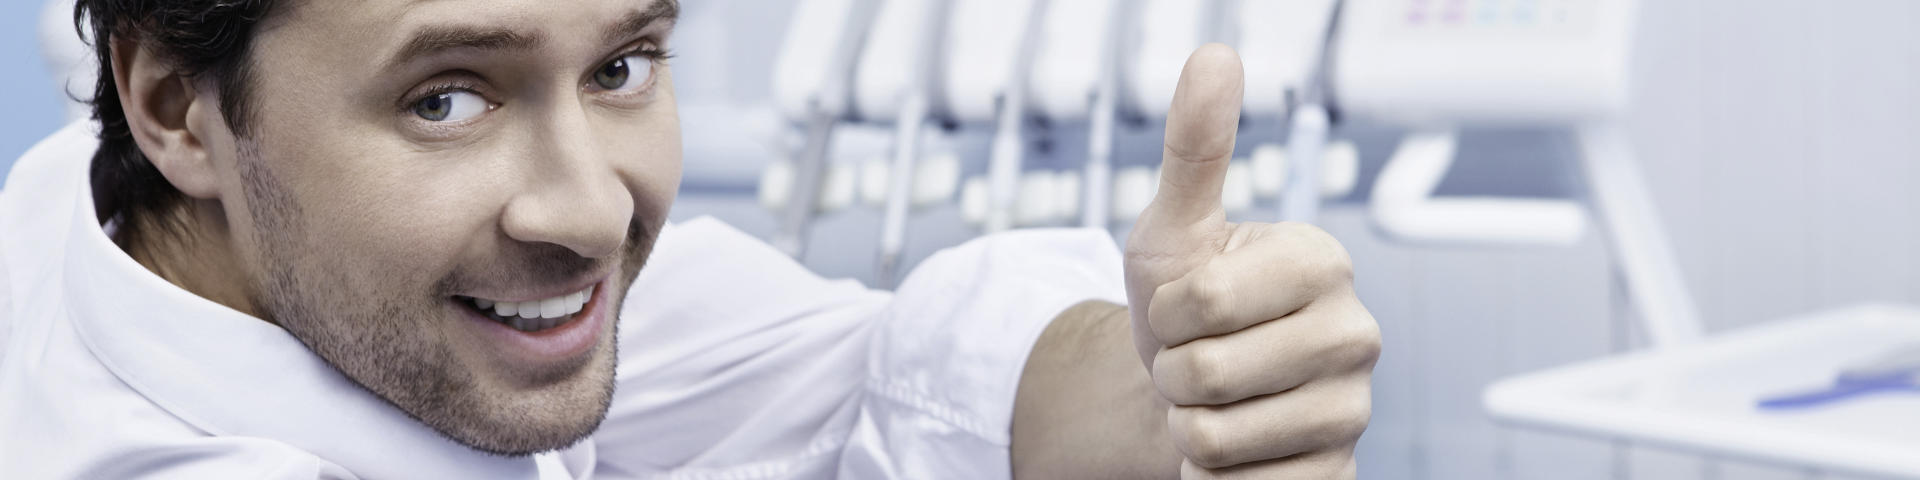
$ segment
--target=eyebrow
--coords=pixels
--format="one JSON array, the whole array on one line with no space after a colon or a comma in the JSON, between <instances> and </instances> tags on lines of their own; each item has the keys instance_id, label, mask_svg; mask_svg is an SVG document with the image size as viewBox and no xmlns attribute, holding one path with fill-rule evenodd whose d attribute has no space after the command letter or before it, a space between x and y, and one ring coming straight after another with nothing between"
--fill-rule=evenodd
<instances>
[{"instance_id":1,"label":"eyebrow","mask_svg":"<svg viewBox=\"0 0 1920 480\"><path fill-rule=\"evenodd\" d=\"M527 50L538 46L544 40L539 34L519 32L507 29L493 28L478 28L462 26L433 26L424 28L413 35L397 53L390 57L386 64L390 68L405 64L417 58L460 49L497 50Z\"/></svg>"},{"instance_id":2,"label":"eyebrow","mask_svg":"<svg viewBox=\"0 0 1920 480\"><path fill-rule=\"evenodd\" d=\"M624 42L629 40L651 26L655 22L664 20L668 22L673 22L677 21L679 9L677 0L655 0L644 10L630 12L619 21L611 25L605 30L603 42L608 44Z\"/></svg>"},{"instance_id":3,"label":"eyebrow","mask_svg":"<svg viewBox=\"0 0 1920 480\"><path fill-rule=\"evenodd\" d=\"M467 49L490 50L528 50L539 46L545 39L539 32L524 32L494 27L446 26L442 25L423 28L414 34L386 63L388 68L397 67L418 58L453 50ZM658 20L676 21L679 9L677 0L655 0L644 10L630 12L619 21L610 25L604 32L605 44L625 41L648 28Z\"/></svg>"}]
</instances>

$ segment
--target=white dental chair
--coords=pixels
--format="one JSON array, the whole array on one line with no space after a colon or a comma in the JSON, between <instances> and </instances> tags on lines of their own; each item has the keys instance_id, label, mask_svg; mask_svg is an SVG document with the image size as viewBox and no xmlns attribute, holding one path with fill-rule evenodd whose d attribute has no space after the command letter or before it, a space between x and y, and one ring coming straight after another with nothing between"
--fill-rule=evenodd
<instances>
[{"instance_id":1,"label":"white dental chair","mask_svg":"<svg viewBox=\"0 0 1920 480\"><path fill-rule=\"evenodd\" d=\"M1446 244L1565 245L1578 240L1590 220L1607 239L1628 306L1646 333L1649 348L1500 380L1484 390L1483 405L1499 421L1719 458L1734 458L1795 468L1815 477L1823 472L1920 479L1920 395L1881 395L1797 410L1763 408L1762 399L1834 384L1836 375L1895 348L1920 342L1920 308L1886 305L1847 307L1711 336L1706 336L1620 119L1628 98L1630 56L1636 13L1636 2L1587 0L1520 4L1467 0L1452 2L1346 0L1337 36L1333 83L1336 103L1344 114L1414 129L1381 171L1371 200L1372 219L1382 232L1403 241ZM1572 132L1588 194L1582 201L1434 196L1436 186L1452 163L1459 128L1516 124L1557 126Z\"/></svg>"}]
</instances>

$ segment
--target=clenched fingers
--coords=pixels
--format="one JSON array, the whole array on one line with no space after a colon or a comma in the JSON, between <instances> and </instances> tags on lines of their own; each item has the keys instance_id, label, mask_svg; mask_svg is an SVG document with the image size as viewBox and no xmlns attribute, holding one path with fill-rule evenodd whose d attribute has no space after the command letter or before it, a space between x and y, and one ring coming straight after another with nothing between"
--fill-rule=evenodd
<instances>
[{"instance_id":1,"label":"clenched fingers","mask_svg":"<svg viewBox=\"0 0 1920 480\"><path fill-rule=\"evenodd\" d=\"M1359 375L1339 379L1311 383L1289 392L1261 397L1223 406L1173 406L1168 413L1169 434L1175 445L1194 466L1211 469L1296 457L1309 457L1321 452L1350 451L1370 420L1370 387L1368 377Z\"/></svg>"},{"instance_id":2,"label":"clenched fingers","mask_svg":"<svg viewBox=\"0 0 1920 480\"><path fill-rule=\"evenodd\" d=\"M1221 405L1257 396L1283 392L1316 379L1337 376L1355 372L1369 372L1379 356L1381 344L1378 326L1357 299L1348 296L1312 305L1285 318L1262 323L1233 334L1202 338L1158 352L1152 367L1152 376L1156 387L1168 401L1177 405Z\"/></svg>"},{"instance_id":3,"label":"clenched fingers","mask_svg":"<svg viewBox=\"0 0 1920 480\"><path fill-rule=\"evenodd\" d=\"M1310 224L1282 223L1269 225L1248 225L1260 230L1226 252L1206 262L1183 276L1156 289L1149 307L1147 322L1153 335L1164 346L1177 346L1199 338L1232 333L1260 323L1286 316L1323 297L1351 294L1353 272L1348 254L1332 236Z\"/></svg>"},{"instance_id":4,"label":"clenched fingers","mask_svg":"<svg viewBox=\"0 0 1920 480\"><path fill-rule=\"evenodd\" d=\"M1208 469L1197 465L1191 461L1183 462L1181 469L1181 479L1186 480L1296 479L1333 480L1352 479L1357 478L1357 465L1350 449L1345 451L1318 452L1314 454L1266 461L1216 469Z\"/></svg>"}]
</instances>

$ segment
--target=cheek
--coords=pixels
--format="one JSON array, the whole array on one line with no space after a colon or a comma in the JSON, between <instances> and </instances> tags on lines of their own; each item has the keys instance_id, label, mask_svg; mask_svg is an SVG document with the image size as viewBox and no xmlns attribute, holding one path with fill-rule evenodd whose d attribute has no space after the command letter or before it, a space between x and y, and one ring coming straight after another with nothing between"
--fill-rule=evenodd
<instances>
[{"instance_id":1,"label":"cheek","mask_svg":"<svg viewBox=\"0 0 1920 480\"><path fill-rule=\"evenodd\" d=\"M412 295L428 289L449 270L462 246L458 239L474 238L472 228L485 215L483 202L473 194L490 190L460 187L472 183L461 176L479 176L471 169L430 169L431 159L410 159L409 152L385 151L362 142L308 142L277 157L276 165L299 210L299 226L288 234L298 250L291 252L311 269L325 270L339 276L349 294L388 297Z\"/></svg>"},{"instance_id":2,"label":"cheek","mask_svg":"<svg viewBox=\"0 0 1920 480\"><path fill-rule=\"evenodd\" d=\"M331 211L335 231L325 233L340 243L354 247L351 252L369 272L378 274L377 283L384 288L429 289L458 263L461 252L469 249L468 242L479 238L492 213L488 206L495 203L485 197L491 189L469 187L475 182L461 177L473 175L450 169L434 177L399 174L367 177L338 191L340 207Z\"/></svg>"},{"instance_id":3,"label":"cheek","mask_svg":"<svg viewBox=\"0 0 1920 480\"><path fill-rule=\"evenodd\" d=\"M667 86L663 91L662 111L656 147L658 154L650 160L650 167L658 169L661 174L654 180L660 183L657 188L648 189L658 196L651 199L661 210L658 215L664 217L665 212L676 195L682 178L683 154L681 126L672 96L671 82L667 82Z\"/></svg>"},{"instance_id":4,"label":"cheek","mask_svg":"<svg viewBox=\"0 0 1920 480\"><path fill-rule=\"evenodd\" d=\"M664 218L675 197L681 181L682 167L679 140L677 135L660 146L661 154L648 159L644 170L651 173L643 177L640 195L636 200L638 204L636 212L645 214L645 218Z\"/></svg>"},{"instance_id":5,"label":"cheek","mask_svg":"<svg viewBox=\"0 0 1920 480\"><path fill-rule=\"evenodd\" d=\"M283 78L263 76L253 130L262 158L297 209L298 221L280 234L289 245L282 252L305 266L310 273L327 272L346 284L340 286L351 295L392 295L419 290L418 284L437 281L456 247L447 243L462 229L457 221L471 215L451 210L465 205L452 190L447 171L473 175L461 169L435 168L438 159L427 158L393 141L387 125L359 114L349 103L317 101L311 96L265 94L292 88ZM338 85L315 85L315 90L336 91Z\"/></svg>"},{"instance_id":6,"label":"cheek","mask_svg":"<svg viewBox=\"0 0 1920 480\"><path fill-rule=\"evenodd\" d=\"M670 91L662 91L663 100L636 118L608 122L598 136L614 167L614 171L628 187L634 197L636 217L655 220L664 218L678 190L682 172L682 151L680 127L671 99Z\"/></svg>"}]
</instances>

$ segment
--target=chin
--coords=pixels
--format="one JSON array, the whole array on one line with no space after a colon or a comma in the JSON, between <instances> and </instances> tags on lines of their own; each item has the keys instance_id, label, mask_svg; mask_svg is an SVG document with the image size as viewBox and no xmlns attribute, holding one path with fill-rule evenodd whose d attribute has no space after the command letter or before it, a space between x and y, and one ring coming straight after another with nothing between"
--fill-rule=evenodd
<instances>
[{"instance_id":1,"label":"chin","mask_svg":"<svg viewBox=\"0 0 1920 480\"><path fill-rule=\"evenodd\" d=\"M616 356L613 343L609 341L595 352L582 367L564 378L530 389L508 389L496 392L474 392L476 397L465 412L447 412L463 420L446 418L438 425L429 424L456 442L480 451L503 456L521 456L565 448L591 436L605 418L612 399Z\"/></svg>"}]
</instances>

